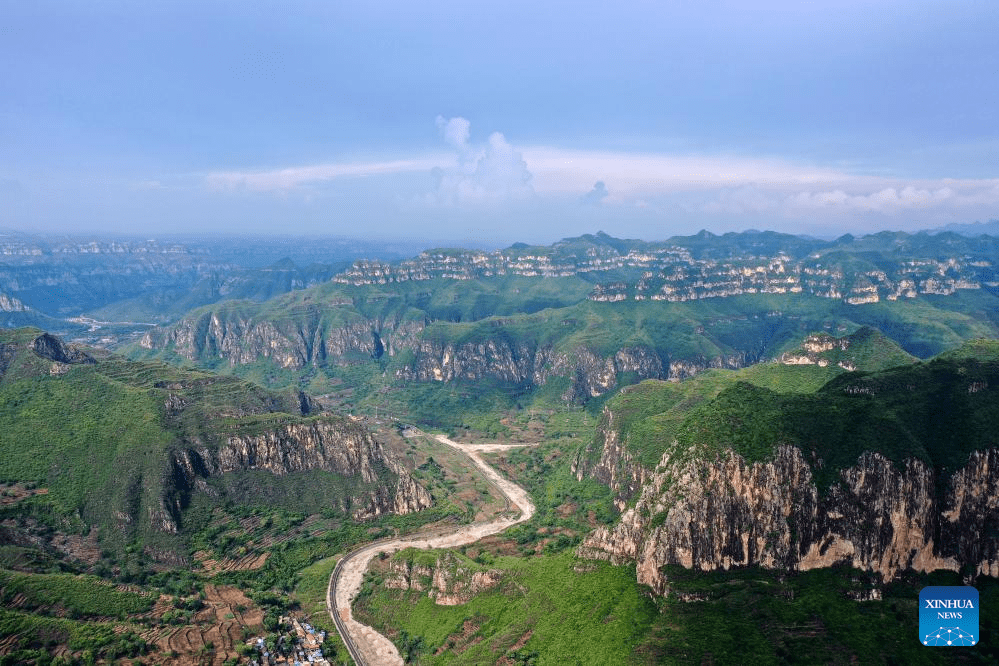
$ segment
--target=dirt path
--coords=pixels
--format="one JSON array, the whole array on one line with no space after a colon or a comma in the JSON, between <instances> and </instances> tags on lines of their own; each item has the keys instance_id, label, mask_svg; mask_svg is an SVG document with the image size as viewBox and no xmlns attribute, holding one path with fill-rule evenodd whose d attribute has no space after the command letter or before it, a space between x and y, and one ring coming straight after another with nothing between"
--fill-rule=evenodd
<instances>
[{"instance_id":1,"label":"dirt path","mask_svg":"<svg viewBox=\"0 0 999 666\"><path fill-rule=\"evenodd\" d=\"M401 666L403 661L393 643L373 629L353 619L351 605L361 586L369 562L379 553L392 553L405 548L451 548L466 545L530 519L536 510L526 490L503 477L483 460L479 453L521 448L531 444L469 444L457 443L442 435L436 435L437 440L466 454L509 502L519 510L520 516L503 515L493 520L451 528L437 528L405 537L383 540L361 548L345 556L331 577L327 600L327 607L358 666Z\"/></svg>"}]
</instances>

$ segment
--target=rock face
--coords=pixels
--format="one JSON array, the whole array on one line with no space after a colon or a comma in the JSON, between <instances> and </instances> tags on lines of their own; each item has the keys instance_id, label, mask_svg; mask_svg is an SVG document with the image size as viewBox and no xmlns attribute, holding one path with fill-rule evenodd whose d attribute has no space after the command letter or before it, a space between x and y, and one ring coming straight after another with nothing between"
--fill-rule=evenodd
<instances>
[{"instance_id":1,"label":"rock face","mask_svg":"<svg viewBox=\"0 0 999 666\"><path fill-rule=\"evenodd\" d=\"M621 419L615 419L614 408L607 405L604 409L593 440L577 451L571 469L579 481L589 476L614 490L616 507L622 512L629 501L636 497L645 483L650 479L654 463L646 459L644 466L635 459L620 431ZM776 361L784 365L818 365L822 367L834 364L847 371L856 370L858 365L863 372L911 364L916 360L878 331L863 327L854 333L838 338L823 333L808 335L797 350L782 354ZM701 360L698 364L675 362L670 364L670 376L674 379L688 378L710 368L726 367L736 369L746 362L746 356ZM625 387L620 394L623 398L641 387ZM979 382L984 390L989 384ZM975 384L969 386L969 391L975 390ZM620 409L628 410L623 404Z\"/></svg>"},{"instance_id":2,"label":"rock face","mask_svg":"<svg viewBox=\"0 0 999 666\"><path fill-rule=\"evenodd\" d=\"M358 519L389 513L403 514L421 510L432 505L432 496L362 427L343 419L325 418L304 424L289 424L255 435L229 435L221 446L195 445L175 451L171 458L173 482L154 521L165 531L175 532L191 491L214 492L205 479L236 471L262 469L281 476L291 473L318 469L343 476L356 478L361 487L361 497L345 498L339 509L349 512ZM395 477L394 483L386 483L386 476Z\"/></svg>"},{"instance_id":3,"label":"rock face","mask_svg":"<svg viewBox=\"0 0 999 666\"><path fill-rule=\"evenodd\" d=\"M491 252L472 250L431 250L396 264L362 259L332 280L336 283L355 286L400 284L438 279L469 280L492 276L559 277L586 274L597 277L607 273L607 279L597 283L588 296L588 300L613 303L632 299L677 302L751 294L811 294L856 305L914 297L920 294L951 294L960 289L981 289L984 278L990 279L992 262L957 251L953 235L925 246L925 239L899 234L894 239L871 237L858 243L847 237L831 242L783 239L767 233L747 232L723 239L707 234L660 243L621 240L602 234L560 241L548 247L512 247ZM836 257L840 253L863 252L862 246L882 252L881 262L873 262L865 255L852 262ZM630 270L641 275L624 280L609 274ZM966 251L974 247L966 242L956 243ZM822 255L832 249L831 258Z\"/></svg>"},{"instance_id":4,"label":"rock face","mask_svg":"<svg viewBox=\"0 0 999 666\"><path fill-rule=\"evenodd\" d=\"M753 565L772 569L805 570L842 563L877 573L888 582L904 570L927 571L944 569L994 575L999 572L999 449L974 452L965 466L943 479L947 494L938 497L936 472L926 464L913 458L894 463L879 453L863 453L852 467L839 471L838 479L826 489L819 488L813 475L814 461L807 461L797 447L780 446L769 461L749 463L730 449L710 461L695 455L673 456L667 452L646 484L634 508L628 509L614 528L599 528L579 547L582 555L619 562L635 561L638 581L649 585L659 594L668 594L669 581L662 568L668 564L707 571Z\"/></svg>"},{"instance_id":5,"label":"rock face","mask_svg":"<svg viewBox=\"0 0 999 666\"><path fill-rule=\"evenodd\" d=\"M797 349L783 353L774 360L785 365L816 365L823 367L834 365L848 371L860 370L869 371L910 364L918 360L903 350L877 330L867 327L862 327L852 334L837 338L825 333L810 334Z\"/></svg>"},{"instance_id":6,"label":"rock face","mask_svg":"<svg viewBox=\"0 0 999 666\"><path fill-rule=\"evenodd\" d=\"M191 361L222 358L231 366L251 363L261 358L268 358L283 368L300 369L309 365L344 364L355 358L376 358L385 353L393 356L398 349L411 347L414 339L425 327L421 322L403 321L396 318L372 319L357 317L352 321L330 326L323 322L319 310L314 308L295 321L270 321L227 312L209 312L187 319L168 329L153 329L141 339L140 346L146 349L172 348L178 354Z\"/></svg>"},{"instance_id":7,"label":"rock face","mask_svg":"<svg viewBox=\"0 0 999 666\"><path fill-rule=\"evenodd\" d=\"M614 414L610 409L605 407L593 441L581 448L577 453L570 469L580 482L587 477L591 477L609 487L614 493L614 503L619 511L623 511L627 505L629 500L636 496L651 476L651 472L634 459L622 441L614 422Z\"/></svg>"},{"instance_id":8,"label":"rock face","mask_svg":"<svg viewBox=\"0 0 999 666\"><path fill-rule=\"evenodd\" d=\"M475 595L485 590L493 588L501 582L504 573L499 570L474 570L464 565L454 553L447 551L438 557L433 567L404 559L396 559L389 563L389 572L384 581L385 587L395 589L427 591L429 596L437 605L448 606L460 605L466 603Z\"/></svg>"},{"instance_id":9,"label":"rock face","mask_svg":"<svg viewBox=\"0 0 999 666\"><path fill-rule=\"evenodd\" d=\"M631 347L619 350L613 356L601 357L586 347L580 346L567 353L555 350L552 345L537 345L530 341L514 342L501 338L477 343L454 344L422 340L415 347L413 364L396 371L397 378L413 381L441 381L495 379L506 382L542 386L554 377L569 377L570 386L563 396L566 401L579 402L602 395L617 387L619 373L633 373L640 379L665 378L666 366L655 351L647 347Z\"/></svg>"},{"instance_id":10,"label":"rock face","mask_svg":"<svg viewBox=\"0 0 999 666\"><path fill-rule=\"evenodd\" d=\"M25 312L29 310L19 299L10 296L4 293L0 292L0 312Z\"/></svg>"},{"instance_id":11,"label":"rock face","mask_svg":"<svg viewBox=\"0 0 999 666\"><path fill-rule=\"evenodd\" d=\"M95 362L93 358L81 350L68 346L57 337L50 334L44 333L36 338L33 343L33 352L39 356L58 363L69 364L75 364L84 363L91 364Z\"/></svg>"},{"instance_id":12,"label":"rock face","mask_svg":"<svg viewBox=\"0 0 999 666\"><path fill-rule=\"evenodd\" d=\"M368 319L354 311L349 303L336 303L331 306L347 308L339 324L332 325L316 310L293 320L274 320L226 312L207 312L185 320L167 329L152 329L140 340L140 347L152 351L168 349L193 362L223 359L232 367L267 359L285 369L300 370L312 366L345 366L385 357L391 359L406 355L393 366L395 378L406 381L441 382L493 380L521 386L540 387L557 377L569 379L569 386L562 395L566 401L580 403L616 389L624 372L632 379L680 379L710 368L740 368L749 360L743 353L707 358L673 359L648 346L627 346L604 356L581 344L567 350L531 338L506 335L498 325L496 334L474 342L443 340L427 334L428 321L395 316Z\"/></svg>"}]
</instances>

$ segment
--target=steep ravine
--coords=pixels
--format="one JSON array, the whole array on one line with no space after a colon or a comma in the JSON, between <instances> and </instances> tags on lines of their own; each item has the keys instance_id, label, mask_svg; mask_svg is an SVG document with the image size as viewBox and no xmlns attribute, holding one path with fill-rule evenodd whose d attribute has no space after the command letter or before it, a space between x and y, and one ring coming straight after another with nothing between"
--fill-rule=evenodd
<instances>
[{"instance_id":1,"label":"steep ravine","mask_svg":"<svg viewBox=\"0 0 999 666\"><path fill-rule=\"evenodd\" d=\"M508 512L493 520L452 528L438 528L402 538L385 540L365 546L346 555L332 574L327 596L327 608L358 666L400 666L403 661L396 648L389 639L353 618L351 606L361 587L363 576L371 560L379 553L391 553L407 548L453 548L468 544L517 524L528 520L533 516L535 509L526 490L503 477L483 460L479 452L522 447L527 445L473 445L457 443L439 434L437 440L467 454L479 469L507 500L515 506L521 515L514 517Z\"/></svg>"}]
</instances>

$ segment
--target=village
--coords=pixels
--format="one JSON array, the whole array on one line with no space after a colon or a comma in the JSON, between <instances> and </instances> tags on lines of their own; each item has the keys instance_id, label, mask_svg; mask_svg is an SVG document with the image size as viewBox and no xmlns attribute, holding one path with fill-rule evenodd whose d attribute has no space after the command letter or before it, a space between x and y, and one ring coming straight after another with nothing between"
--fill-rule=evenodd
<instances>
[{"instance_id":1,"label":"village","mask_svg":"<svg viewBox=\"0 0 999 666\"><path fill-rule=\"evenodd\" d=\"M307 665L316 666L333 666L326 657L322 647L327 635L325 631L318 630L306 621L300 621L299 619L282 616L279 621L282 627L291 626L293 631L274 638L256 637L247 640L247 646L256 652L256 657L250 660L253 666L272 666L278 664L301 666Z\"/></svg>"}]
</instances>

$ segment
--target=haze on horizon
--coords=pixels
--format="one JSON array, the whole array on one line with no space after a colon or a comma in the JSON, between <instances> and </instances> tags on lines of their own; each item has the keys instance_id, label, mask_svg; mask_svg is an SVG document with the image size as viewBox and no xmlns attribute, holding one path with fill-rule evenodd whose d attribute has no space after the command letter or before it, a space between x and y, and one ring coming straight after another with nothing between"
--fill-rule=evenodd
<instances>
[{"instance_id":1,"label":"haze on horizon","mask_svg":"<svg viewBox=\"0 0 999 666\"><path fill-rule=\"evenodd\" d=\"M913 230L999 217L999 115L996 110L999 6L990 2L837 1L793 2L626 2L590 7L568 2L401 3L250 2L93 3L41 0L6 6L0 29L0 228L23 231L165 233L291 233L438 240L468 238L490 243L543 242L591 231L652 239L709 229L715 232L756 228L826 236L891 229Z\"/></svg>"}]
</instances>

